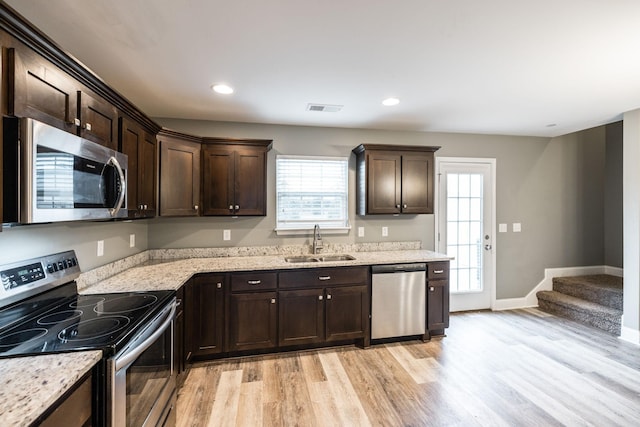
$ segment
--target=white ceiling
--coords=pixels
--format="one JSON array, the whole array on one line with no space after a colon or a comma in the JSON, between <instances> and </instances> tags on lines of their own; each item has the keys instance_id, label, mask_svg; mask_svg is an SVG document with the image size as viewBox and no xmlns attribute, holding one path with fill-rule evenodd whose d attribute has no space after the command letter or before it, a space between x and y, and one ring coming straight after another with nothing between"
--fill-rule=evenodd
<instances>
[{"instance_id":1,"label":"white ceiling","mask_svg":"<svg viewBox=\"0 0 640 427\"><path fill-rule=\"evenodd\" d=\"M613 121L622 113L640 107L640 0L540 0L523 2L511 0L155 0L9 0L5 1L150 116L284 124L381 129L552 136L564 134ZM308 103L345 105L341 112L328 113L305 111ZM236 89L232 96L213 94L211 84L224 81ZM402 100L396 107L383 107L380 102L391 95Z\"/></svg>"}]
</instances>

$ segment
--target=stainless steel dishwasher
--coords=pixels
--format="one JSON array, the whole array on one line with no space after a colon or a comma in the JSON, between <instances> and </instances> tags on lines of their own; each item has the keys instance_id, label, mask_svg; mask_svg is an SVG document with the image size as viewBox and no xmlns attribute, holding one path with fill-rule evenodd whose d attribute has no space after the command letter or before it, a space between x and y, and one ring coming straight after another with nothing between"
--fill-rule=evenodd
<instances>
[{"instance_id":1,"label":"stainless steel dishwasher","mask_svg":"<svg viewBox=\"0 0 640 427\"><path fill-rule=\"evenodd\" d=\"M417 335L423 335L426 331L426 263L414 263L410 264L403 264L372 266L372 311L371 338L376 339Z\"/></svg>"}]
</instances>

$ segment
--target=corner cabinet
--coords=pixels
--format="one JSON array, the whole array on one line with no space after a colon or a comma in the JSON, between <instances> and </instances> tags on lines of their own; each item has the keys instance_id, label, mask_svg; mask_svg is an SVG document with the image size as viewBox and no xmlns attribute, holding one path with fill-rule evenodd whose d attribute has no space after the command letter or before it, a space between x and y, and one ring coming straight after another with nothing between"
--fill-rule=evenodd
<instances>
[{"instance_id":1,"label":"corner cabinet","mask_svg":"<svg viewBox=\"0 0 640 427\"><path fill-rule=\"evenodd\" d=\"M235 140L211 138L203 138L203 174L202 183L203 189L202 214L208 216L266 216L266 192L267 152L272 148L272 140Z\"/></svg>"},{"instance_id":2,"label":"corner cabinet","mask_svg":"<svg viewBox=\"0 0 640 427\"><path fill-rule=\"evenodd\" d=\"M200 207L201 159L201 138L175 132L164 129L157 135L160 146L159 216L198 216Z\"/></svg>"},{"instance_id":3,"label":"corner cabinet","mask_svg":"<svg viewBox=\"0 0 640 427\"><path fill-rule=\"evenodd\" d=\"M353 149L357 159L357 215L380 214L432 214L434 210L434 154L440 147L363 144Z\"/></svg>"}]
</instances>

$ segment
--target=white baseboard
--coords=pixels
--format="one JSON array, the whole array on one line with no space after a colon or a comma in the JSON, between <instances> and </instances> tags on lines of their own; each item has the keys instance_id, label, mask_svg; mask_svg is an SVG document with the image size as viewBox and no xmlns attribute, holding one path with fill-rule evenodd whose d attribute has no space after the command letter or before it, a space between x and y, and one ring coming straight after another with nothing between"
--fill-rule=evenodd
<instances>
[{"instance_id":1,"label":"white baseboard","mask_svg":"<svg viewBox=\"0 0 640 427\"><path fill-rule=\"evenodd\" d=\"M600 274L608 274L623 277L623 269L615 267L603 266L587 266L579 267L551 268L545 269L544 277L541 282L530 291L525 297L504 299L498 299L493 302L492 307L493 311L537 307L538 305L537 295L537 291L552 290L552 279L555 277L561 277L585 275Z\"/></svg>"},{"instance_id":2,"label":"white baseboard","mask_svg":"<svg viewBox=\"0 0 640 427\"><path fill-rule=\"evenodd\" d=\"M637 345L640 345L640 331L626 327L623 325L621 328L621 334L619 338L620 339L627 342Z\"/></svg>"}]
</instances>

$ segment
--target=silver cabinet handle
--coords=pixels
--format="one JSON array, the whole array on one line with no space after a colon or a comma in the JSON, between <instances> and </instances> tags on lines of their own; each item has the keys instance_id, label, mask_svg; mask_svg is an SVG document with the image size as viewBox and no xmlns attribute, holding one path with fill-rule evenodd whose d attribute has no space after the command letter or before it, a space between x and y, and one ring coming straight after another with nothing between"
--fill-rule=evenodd
<instances>
[{"instance_id":1,"label":"silver cabinet handle","mask_svg":"<svg viewBox=\"0 0 640 427\"><path fill-rule=\"evenodd\" d=\"M319 276L318 279L322 281L330 280L331 278L331 276Z\"/></svg>"},{"instance_id":2,"label":"silver cabinet handle","mask_svg":"<svg viewBox=\"0 0 640 427\"><path fill-rule=\"evenodd\" d=\"M444 273L444 270L434 270L433 273L436 274L440 274Z\"/></svg>"},{"instance_id":3,"label":"silver cabinet handle","mask_svg":"<svg viewBox=\"0 0 640 427\"><path fill-rule=\"evenodd\" d=\"M323 300L323 296L321 295L319 295L318 298L318 300Z\"/></svg>"},{"instance_id":4,"label":"silver cabinet handle","mask_svg":"<svg viewBox=\"0 0 640 427\"><path fill-rule=\"evenodd\" d=\"M274 298L273 297L270 301L271 304L275 304L276 303L276 299Z\"/></svg>"},{"instance_id":5,"label":"silver cabinet handle","mask_svg":"<svg viewBox=\"0 0 640 427\"><path fill-rule=\"evenodd\" d=\"M216 285L217 289L221 289L222 287L222 283L217 283Z\"/></svg>"},{"instance_id":6,"label":"silver cabinet handle","mask_svg":"<svg viewBox=\"0 0 640 427\"><path fill-rule=\"evenodd\" d=\"M261 282L261 280L249 280L246 282L250 285L259 285Z\"/></svg>"},{"instance_id":7,"label":"silver cabinet handle","mask_svg":"<svg viewBox=\"0 0 640 427\"><path fill-rule=\"evenodd\" d=\"M331 300L332 298L331 294L327 294L327 300Z\"/></svg>"}]
</instances>

